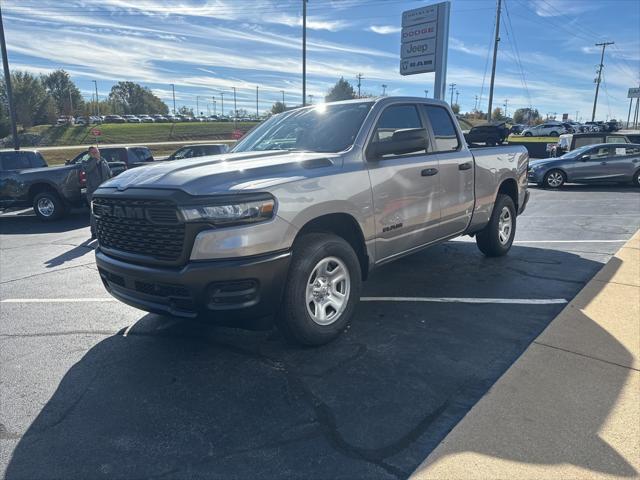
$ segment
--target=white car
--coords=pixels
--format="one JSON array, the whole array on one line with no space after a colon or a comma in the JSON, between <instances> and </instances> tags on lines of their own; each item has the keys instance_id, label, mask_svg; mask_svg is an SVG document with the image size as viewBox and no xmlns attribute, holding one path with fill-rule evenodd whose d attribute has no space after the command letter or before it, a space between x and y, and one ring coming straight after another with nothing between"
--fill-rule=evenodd
<instances>
[{"instance_id":1,"label":"white car","mask_svg":"<svg viewBox=\"0 0 640 480\"><path fill-rule=\"evenodd\" d=\"M548 122L540 125L535 126L525 129L522 133L522 135L527 136L552 136L557 137L561 134L566 133L566 129L561 124L557 123L552 123Z\"/></svg>"},{"instance_id":2,"label":"white car","mask_svg":"<svg viewBox=\"0 0 640 480\"><path fill-rule=\"evenodd\" d=\"M123 117L126 121L128 123L141 123L141 120L137 117L134 115L123 115Z\"/></svg>"}]
</instances>

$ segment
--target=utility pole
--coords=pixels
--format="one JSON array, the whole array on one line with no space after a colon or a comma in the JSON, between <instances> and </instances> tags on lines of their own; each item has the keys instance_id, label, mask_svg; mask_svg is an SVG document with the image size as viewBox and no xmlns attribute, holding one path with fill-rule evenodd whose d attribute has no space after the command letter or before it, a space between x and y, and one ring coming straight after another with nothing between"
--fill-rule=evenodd
<instances>
[{"instance_id":1,"label":"utility pole","mask_svg":"<svg viewBox=\"0 0 640 480\"><path fill-rule=\"evenodd\" d=\"M286 108L285 101L285 94L284 90L281 90L282 98L282 102L283 106L285 106Z\"/></svg>"},{"instance_id":2,"label":"utility pole","mask_svg":"<svg viewBox=\"0 0 640 480\"><path fill-rule=\"evenodd\" d=\"M3 65L7 97L10 116L14 148L16 151L20 149L17 131L17 124L15 106L13 102L10 73L4 31L1 8L0 6L0 38L1 50Z\"/></svg>"},{"instance_id":3,"label":"utility pole","mask_svg":"<svg viewBox=\"0 0 640 480\"><path fill-rule=\"evenodd\" d=\"M361 96L361 80L363 77L361 73L357 73L356 77L358 81L357 88L358 86L358 98L362 97Z\"/></svg>"},{"instance_id":4,"label":"utility pole","mask_svg":"<svg viewBox=\"0 0 640 480\"><path fill-rule=\"evenodd\" d=\"M604 65L603 63L605 50L607 45L612 45L616 42L604 42L602 43L596 43L595 46L602 46L602 50L600 63L598 69L598 76L596 80L596 89L593 108L591 121L593 122L595 119L599 89L601 81L601 75Z\"/></svg>"},{"instance_id":5,"label":"utility pole","mask_svg":"<svg viewBox=\"0 0 640 480\"><path fill-rule=\"evenodd\" d=\"M302 67L303 71L302 76L303 76L302 87L302 106L306 106L306 28L307 6L307 0L302 0L303 8L303 36L302 55L303 63Z\"/></svg>"},{"instance_id":6,"label":"utility pole","mask_svg":"<svg viewBox=\"0 0 640 480\"><path fill-rule=\"evenodd\" d=\"M457 83L451 83L450 85L449 83L450 94L451 92L450 105L454 104L453 103L453 96L456 84Z\"/></svg>"},{"instance_id":7,"label":"utility pole","mask_svg":"<svg viewBox=\"0 0 640 480\"><path fill-rule=\"evenodd\" d=\"M69 112L69 116L73 116L73 105L71 88L68 89L70 106Z\"/></svg>"},{"instance_id":8,"label":"utility pole","mask_svg":"<svg viewBox=\"0 0 640 480\"><path fill-rule=\"evenodd\" d=\"M429 90L427 89L424 90L425 94L425 98L428 98L428 94Z\"/></svg>"},{"instance_id":9,"label":"utility pole","mask_svg":"<svg viewBox=\"0 0 640 480\"><path fill-rule=\"evenodd\" d=\"M385 96L386 92L387 85L385 84L383 84L381 85L383 89L382 96Z\"/></svg>"},{"instance_id":10,"label":"utility pole","mask_svg":"<svg viewBox=\"0 0 640 480\"><path fill-rule=\"evenodd\" d=\"M198 117L199 115L199 96L196 96L196 111L195 116Z\"/></svg>"},{"instance_id":11,"label":"utility pole","mask_svg":"<svg viewBox=\"0 0 640 480\"><path fill-rule=\"evenodd\" d=\"M100 116L99 103L99 98L98 93L97 82L98 81L94 80L93 81L95 88L95 92L96 106L97 116Z\"/></svg>"},{"instance_id":12,"label":"utility pole","mask_svg":"<svg viewBox=\"0 0 640 480\"><path fill-rule=\"evenodd\" d=\"M257 85L256 87L256 120L259 116L259 95L258 90L259 92L259 88Z\"/></svg>"},{"instance_id":13,"label":"utility pole","mask_svg":"<svg viewBox=\"0 0 640 480\"><path fill-rule=\"evenodd\" d=\"M504 116L507 117L508 117L508 99L505 99L504 102Z\"/></svg>"},{"instance_id":14,"label":"utility pole","mask_svg":"<svg viewBox=\"0 0 640 480\"><path fill-rule=\"evenodd\" d=\"M478 95L475 95L474 111L477 111L478 103Z\"/></svg>"},{"instance_id":15,"label":"utility pole","mask_svg":"<svg viewBox=\"0 0 640 480\"><path fill-rule=\"evenodd\" d=\"M459 100L459 92L457 89L455 93L456 97L456 104L459 105L458 98Z\"/></svg>"},{"instance_id":16,"label":"utility pole","mask_svg":"<svg viewBox=\"0 0 640 480\"><path fill-rule=\"evenodd\" d=\"M173 113L175 116L176 112L176 108L175 91L175 85L173 84L171 84L172 89L173 103Z\"/></svg>"},{"instance_id":17,"label":"utility pole","mask_svg":"<svg viewBox=\"0 0 640 480\"><path fill-rule=\"evenodd\" d=\"M489 95L487 117L487 121L491 121L494 88L497 57L498 48L498 44L500 40L499 32L500 28L501 0L497 0L496 21L496 25L493 56Z\"/></svg>"},{"instance_id":18,"label":"utility pole","mask_svg":"<svg viewBox=\"0 0 640 480\"><path fill-rule=\"evenodd\" d=\"M217 115L216 110L216 103L215 96L212 96L213 110L213 115Z\"/></svg>"}]
</instances>

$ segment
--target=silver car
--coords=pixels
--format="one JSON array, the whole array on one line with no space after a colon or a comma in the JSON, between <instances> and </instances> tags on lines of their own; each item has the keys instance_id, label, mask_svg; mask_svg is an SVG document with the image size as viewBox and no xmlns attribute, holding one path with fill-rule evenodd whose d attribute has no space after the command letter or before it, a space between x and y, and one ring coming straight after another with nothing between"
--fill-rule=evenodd
<instances>
[{"instance_id":1,"label":"silver car","mask_svg":"<svg viewBox=\"0 0 640 480\"><path fill-rule=\"evenodd\" d=\"M595 183L606 182L627 183L631 182L636 186L640 186L640 144L618 143L603 143L595 145L589 145L578 148L557 158L534 160L529 163L528 177L529 181L547 188L560 188L565 182L578 183Z\"/></svg>"}]
</instances>

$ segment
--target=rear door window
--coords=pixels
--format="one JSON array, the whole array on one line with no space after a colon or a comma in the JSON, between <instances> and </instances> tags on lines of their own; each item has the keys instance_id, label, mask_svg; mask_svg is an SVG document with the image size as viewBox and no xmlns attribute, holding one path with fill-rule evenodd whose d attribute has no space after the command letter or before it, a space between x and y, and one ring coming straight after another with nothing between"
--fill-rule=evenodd
<instances>
[{"instance_id":1,"label":"rear door window","mask_svg":"<svg viewBox=\"0 0 640 480\"><path fill-rule=\"evenodd\" d=\"M134 153L139 160L140 161L144 162L148 162L152 161L153 158L150 150L146 148L135 148L133 149L132 149Z\"/></svg>"},{"instance_id":2,"label":"rear door window","mask_svg":"<svg viewBox=\"0 0 640 480\"><path fill-rule=\"evenodd\" d=\"M30 156L29 152L17 152L8 152L0 153L0 157L2 160L3 170L19 170L32 168L30 161Z\"/></svg>"},{"instance_id":3,"label":"rear door window","mask_svg":"<svg viewBox=\"0 0 640 480\"><path fill-rule=\"evenodd\" d=\"M425 110L433 131L435 143L433 151L442 152L448 152L458 150L460 143L455 126L452 119L447 110L441 107L430 105L426 105ZM488 130L492 127L486 127Z\"/></svg>"}]
</instances>

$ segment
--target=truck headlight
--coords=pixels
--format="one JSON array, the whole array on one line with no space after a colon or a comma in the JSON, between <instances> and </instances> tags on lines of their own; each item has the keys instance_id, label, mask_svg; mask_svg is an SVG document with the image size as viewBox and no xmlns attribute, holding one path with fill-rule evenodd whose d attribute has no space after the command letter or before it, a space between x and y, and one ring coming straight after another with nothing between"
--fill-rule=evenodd
<instances>
[{"instance_id":1,"label":"truck headlight","mask_svg":"<svg viewBox=\"0 0 640 480\"><path fill-rule=\"evenodd\" d=\"M180 210L184 218L187 222L200 221L206 221L218 225L225 225L225 226L260 222L268 220L274 216L275 201L272 197L259 200L254 200L240 201L225 203L216 203L198 205L181 207Z\"/></svg>"}]
</instances>

